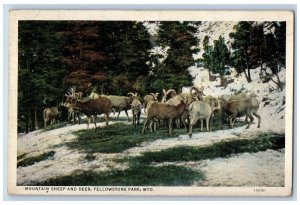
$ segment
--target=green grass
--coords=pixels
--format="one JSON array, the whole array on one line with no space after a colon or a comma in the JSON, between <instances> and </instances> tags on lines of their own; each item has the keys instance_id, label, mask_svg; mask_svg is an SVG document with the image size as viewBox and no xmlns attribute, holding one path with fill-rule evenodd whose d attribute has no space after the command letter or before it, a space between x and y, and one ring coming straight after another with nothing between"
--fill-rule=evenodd
<instances>
[{"instance_id":1,"label":"green grass","mask_svg":"<svg viewBox=\"0 0 300 205\"><path fill-rule=\"evenodd\" d=\"M196 181L204 180L204 174L189 167L184 166L168 165L160 164L160 166L154 166L158 163L185 161L196 161L221 157L229 157L235 154L247 152L253 152L264 151L268 149L280 149L285 147L285 138L283 134L267 133L262 133L254 138L248 139L238 139L227 141L223 141L207 146L183 146L175 147L156 152L144 152L141 156L131 157L116 160L117 163L127 163L129 167L124 170L113 169L108 171L95 172L78 170L70 175L53 178L41 183L32 184L32 185L49 186L190 186ZM149 133L149 131L144 135L140 134L143 126L142 124L135 129L131 124L117 123L111 125L107 128L102 128L78 131L74 133L77 137L75 140L66 144L70 149L76 149L85 154L85 161L91 161L95 160L94 153L119 153L131 148L140 146L143 143L147 143L159 139L176 138L178 135L187 133L185 129L172 129L173 136L169 136L168 131L166 127L159 128L157 133ZM33 158L26 158L17 164L19 166L28 166L42 160L49 158L49 152ZM243 122L239 122L242 127ZM21 155L20 158L27 157Z\"/></svg>"},{"instance_id":2,"label":"green grass","mask_svg":"<svg viewBox=\"0 0 300 205\"><path fill-rule=\"evenodd\" d=\"M115 153L122 152L130 148L140 146L141 143L146 142L150 142L159 139L163 139L170 138L169 134L167 129L163 128L159 129L156 133L149 133L149 130L145 135L141 135L142 125L139 125L136 129L131 125L119 123L112 124L107 128L100 128L87 130L83 130L73 133L79 137L74 141L67 143L68 147L82 151L86 153L96 153L94 152L103 153ZM172 129L173 133L172 137L178 137L178 135L187 133L185 129Z\"/></svg>"},{"instance_id":3,"label":"green grass","mask_svg":"<svg viewBox=\"0 0 300 205\"><path fill-rule=\"evenodd\" d=\"M251 139L240 139L228 141L224 141L216 143L212 145L203 147L191 146L181 146L167 149L157 152L145 152L142 156L122 159L118 160L118 162L124 162L128 161L132 163L143 163L147 164L156 163L166 162L185 161L192 161L199 160L212 159L220 157L228 157L234 154L242 153L247 152L253 153L269 149L273 149L277 150L285 147L285 139L284 135L278 134L265 133L259 134L257 138Z\"/></svg>"},{"instance_id":4,"label":"green grass","mask_svg":"<svg viewBox=\"0 0 300 205\"><path fill-rule=\"evenodd\" d=\"M21 161L20 160L17 164L17 167L26 167L34 164L41 161L48 160L52 158L53 158L53 157L55 153L54 151L50 151L34 157L30 157L26 158Z\"/></svg>"},{"instance_id":5,"label":"green grass","mask_svg":"<svg viewBox=\"0 0 300 205\"><path fill-rule=\"evenodd\" d=\"M192 184L195 180L199 180L203 179L203 174L195 171L189 168L176 166L172 165L164 166L156 166L158 167L151 166L139 165L137 166L132 166L128 169L124 170L114 170L103 172L98 172L86 171L77 173L75 172L71 175L51 179L44 182L35 184L39 186L188 186Z\"/></svg>"},{"instance_id":6,"label":"green grass","mask_svg":"<svg viewBox=\"0 0 300 205\"><path fill-rule=\"evenodd\" d=\"M195 161L208 159L212 159L220 157L229 157L235 154L247 152L253 153L270 149L280 149L285 147L285 138L283 134L267 133L263 133L252 139L239 139L219 142L209 146L183 146L171 148L157 152L147 152L142 154L141 156L125 158L116 160L119 163L128 163L129 168L124 170L118 170L114 169L107 171L98 172L88 171L76 171L70 175L50 179L41 183L32 184L32 185L47 186L190 186L196 181L206 180L204 174L189 167L172 165L165 165L155 166L156 163L186 161ZM95 159L92 153L87 153L86 160L91 161ZM108 131L114 133L115 129ZM115 128L121 128L117 124Z\"/></svg>"}]
</instances>

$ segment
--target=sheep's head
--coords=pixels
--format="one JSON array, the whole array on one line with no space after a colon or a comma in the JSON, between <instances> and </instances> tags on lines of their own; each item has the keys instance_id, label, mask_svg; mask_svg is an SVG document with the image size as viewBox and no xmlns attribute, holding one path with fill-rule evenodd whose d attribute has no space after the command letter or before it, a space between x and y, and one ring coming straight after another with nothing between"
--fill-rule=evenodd
<instances>
[{"instance_id":1,"label":"sheep's head","mask_svg":"<svg viewBox=\"0 0 300 205\"><path fill-rule=\"evenodd\" d=\"M133 104L129 105L131 106L132 113L133 115L137 115L137 114L141 113L142 107L142 105L140 104Z\"/></svg>"},{"instance_id":2,"label":"sheep's head","mask_svg":"<svg viewBox=\"0 0 300 205\"><path fill-rule=\"evenodd\" d=\"M195 87L197 86L192 86L190 89L190 94L191 96L195 96L195 95L200 97L201 100L204 98L202 97L206 95L203 93L204 87L203 85L201 88ZM194 95L193 91L196 91Z\"/></svg>"},{"instance_id":3,"label":"sheep's head","mask_svg":"<svg viewBox=\"0 0 300 205\"><path fill-rule=\"evenodd\" d=\"M159 93L155 93L154 95L154 93L150 93L151 97L152 95L154 99L154 101L158 101L157 96L158 98Z\"/></svg>"}]
</instances>

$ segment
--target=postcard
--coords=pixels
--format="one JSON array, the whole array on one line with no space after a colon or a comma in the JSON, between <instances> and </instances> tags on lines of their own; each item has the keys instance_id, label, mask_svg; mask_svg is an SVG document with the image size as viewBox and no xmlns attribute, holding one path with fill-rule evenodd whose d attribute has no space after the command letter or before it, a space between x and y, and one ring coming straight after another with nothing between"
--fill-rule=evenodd
<instances>
[{"instance_id":1,"label":"postcard","mask_svg":"<svg viewBox=\"0 0 300 205\"><path fill-rule=\"evenodd\" d=\"M11 10L9 17L9 84L8 193L15 195L122 195L145 196L290 196L292 192L293 146L294 14L290 11L150 11L134 10L130 11L114 10Z\"/></svg>"}]
</instances>

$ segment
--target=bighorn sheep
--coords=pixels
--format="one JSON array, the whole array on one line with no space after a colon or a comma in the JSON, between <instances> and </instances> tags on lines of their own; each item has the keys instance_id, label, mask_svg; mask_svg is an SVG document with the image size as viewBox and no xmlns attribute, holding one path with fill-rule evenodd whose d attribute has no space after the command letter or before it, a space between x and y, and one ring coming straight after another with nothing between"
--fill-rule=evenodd
<instances>
[{"instance_id":1,"label":"bighorn sheep","mask_svg":"<svg viewBox=\"0 0 300 205\"><path fill-rule=\"evenodd\" d=\"M236 100L242 100L247 99L250 97L247 94L243 93L237 93L239 94L231 95L222 95L220 98L222 102L228 102ZM221 108L222 122L221 120L222 124L223 124L225 120L226 116L225 118L226 111L225 113ZM248 122L248 118L246 115L245 122Z\"/></svg>"},{"instance_id":2,"label":"bighorn sheep","mask_svg":"<svg viewBox=\"0 0 300 205\"><path fill-rule=\"evenodd\" d=\"M98 114L105 114L106 126L107 128L109 120L109 115L111 108L111 102L108 98L101 96L100 96L96 99L89 99L84 101L84 102L79 99L75 96L75 92L72 92L65 95L67 98L66 102L64 104L66 107L70 107L76 110L78 110L87 116L88 123L87 125L87 129L89 129L90 120L93 116L94 119L95 129L97 128L96 123L96 118Z\"/></svg>"},{"instance_id":3,"label":"bighorn sheep","mask_svg":"<svg viewBox=\"0 0 300 205\"><path fill-rule=\"evenodd\" d=\"M154 93L150 93L150 95L146 95L144 98L144 108L146 108L148 103L151 101L158 101L157 96L158 98L159 93L155 93L154 95ZM146 109L144 111L146 114Z\"/></svg>"},{"instance_id":4,"label":"bighorn sheep","mask_svg":"<svg viewBox=\"0 0 300 205\"><path fill-rule=\"evenodd\" d=\"M195 86L192 86L190 89L190 93L183 93L176 95L168 100L167 99L166 104L173 105L177 105L179 104L181 100L184 100L187 104L187 108L194 100L194 96L196 96L200 99L203 99L204 94L203 92L204 88L203 85L200 89ZM181 115L180 117L183 124L185 128L187 128L186 125L185 121L188 119L188 112L185 112L184 118L181 118ZM177 121L177 126L179 129L180 122L181 121ZM194 89L196 92L196 94L193 93ZM169 92L168 90L167 94ZM165 94L164 98L166 96Z\"/></svg>"},{"instance_id":5,"label":"bighorn sheep","mask_svg":"<svg viewBox=\"0 0 300 205\"><path fill-rule=\"evenodd\" d=\"M117 121L119 118L119 116L121 111L125 111L126 115L127 115L128 121L130 121L127 110L131 109L130 103L131 104L134 98L135 100L136 96L132 93L128 93L129 97L125 96L106 95L100 95L94 92L90 94L89 98L92 99L96 99L102 96L102 97L106 97L111 100L112 106L111 108L118 112Z\"/></svg>"},{"instance_id":6,"label":"bighorn sheep","mask_svg":"<svg viewBox=\"0 0 300 205\"><path fill-rule=\"evenodd\" d=\"M211 125L210 126L210 121L213 111L212 107L209 104L209 103L197 100L190 104L188 108L189 112L190 123L189 128L189 135L191 138L192 134L192 129L199 119L201 120L201 132L203 129L203 119L207 120L206 121L206 130L209 131L210 131Z\"/></svg>"},{"instance_id":7,"label":"bighorn sheep","mask_svg":"<svg viewBox=\"0 0 300 205\"><path fill-rule=\"evenodd\" d=\"M233 128L234 123L237 117L241 117L245 116L250 118L250 120L248 123L247 129L249 128L254 119L252 115L254 115L258 120L258 124L257 128L259 128L260 127L261 119L260 115L256 114L259 107L259 101L254 97L249 97L245 99L235 100L226 101L221 99L220 102L220 106L222 110L228 114L229 118L229 122L230 128Z\"/></svg>"},{"instance_id":8,"label":"bighorn sheep","mask_svg":"<svg viewBox=\"0 0 300 205\"><path fill-rule=\"evenodd\" d=\"M169 134L171 137L172 124L172 120L180 117L186 108L186 103L182 100L177 106L169 105L164 103L158 102L153 102L151 106L150 106L148 110L148 114L143 127L142 134L144 134L146 126L147 126L150 121L155 120L168 120L169 126Z\"/></svg>"},{"instance_id":9,"label":"bighorn sheep","mask_svg":"<svg viewBox=\"0 0 300 205\"><path fill-rule=\"evenodd\" d=\"M46 129L47 125L47 122L50 121L50 126L51 126L56 123L57 118L60 116L60 112L59 112L57 107L50 107L52 108L47 108L43 110L44 128L45 127Z\"/></svg>"},{"instance_id":10,"label":"bighorn sheep","mask_svg":"<svg viewBox=\"0 0 300 205\"><path fill-rule=\"evenodd\" d=\"M131 108L133 116L133 124L135 127L140 124L139 121L140 121L140 117L142 108L143 107L141 102L139 101L141 100L135 99L134 99L131 104ZM134 95L137 96L137 93Z\"/></svg>"}]
</instances>

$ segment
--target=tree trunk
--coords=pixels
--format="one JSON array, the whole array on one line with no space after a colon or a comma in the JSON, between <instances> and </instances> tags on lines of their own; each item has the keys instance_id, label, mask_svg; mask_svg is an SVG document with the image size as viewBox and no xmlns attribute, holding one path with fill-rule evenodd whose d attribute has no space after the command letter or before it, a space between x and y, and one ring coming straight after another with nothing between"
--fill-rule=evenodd
<instances>
[{"instance_id":1,"label":"tree trunk","mask_svg":"<svg viewBox=\"0 0 300 205\"><path fill-rule=\"evenodd\" d=\"M247 52L246 50L246 68L248 72L248 76L245 78L247 78L247 82L250 83L252 81L251 78L250 69L248 57Z\"/></svg>"},{"instance_id":2,"label":"tree trunk","mask_svg":"<svg viewBox=\"0 0 300 205\"><path fill-rule=\"evenodd\" d=\"M39 128L39 124L37 114L37 109L36 106L34 111L35 119L35 130L38 130Z\"/></svg>"},{"instance_id":3,"label":"tree trunk","mask_svg":"<svg viewBox=\"0 0 300 205\"><path fill-rule=\"evenodd\" d=\"M278 85L277 83L278 87L280 90L281 92L283 90L282 85L282 84L278 75L278 73L276 73L276 75L278 83Z\"/></svg>"},{"instance_id":4,"label":"tree trunk","mask_svg":"<svg viewBox=\"0 0 300 205\"><path fill-rule=\"evenodd\" d=\"M222 75L220 75L220 86L223 86L224 84L224 76Z\"/></svg>"},{"instance_id":5,"label":"tree trunk","mask_svg":"<svg viewBox=\"0 0 300 205\"><path fill-rule=\"evenodd\" d=\"M31 114L31 109L29 106L27 113L27 125L26 132L27 134L30 130L31 132L32 127Z\"/></svg>"},{"instance_id":6,"label":"tree trunk","mask_svg":"<svg viewBox=\"0 0 300 205\"><path fill-rule=\"evenodd\" d=\"M209 81L215 81L215 76L212 75L212 71L210 69L209 72Z\"/></svg>"},{"instance_id":7,"label":"tree trunk","mask_svg":"<svg viewBox=\"0 0 300 205\"><path fill-rule=\"evenodd\" d=\"M248 80L247 78L248 82L248 83L252 82L250 73L250 69L247 65L248 69Z\"/></svg>"},{"instance_id":8,"label":"tree trunk","mask_svg":"<svg viewBox=\"0 0 300 205\"><path fill-rule=\"evenodd\" d=\"M29 131L29 127L30 115L30 108L28 107L26 114L26 120L25 129L26 135Z\"/></svg>"},{"instance_id":9,"label":"tree trunk","mask_svg":"<svg viewBox=\"0 0 300 205\"><path fill-rule=\"evenodd\" d=\"M248 76L246 72L246 70L247 69L243 68L243 71L248 82Z\"/></svg>"}]
</instances>

